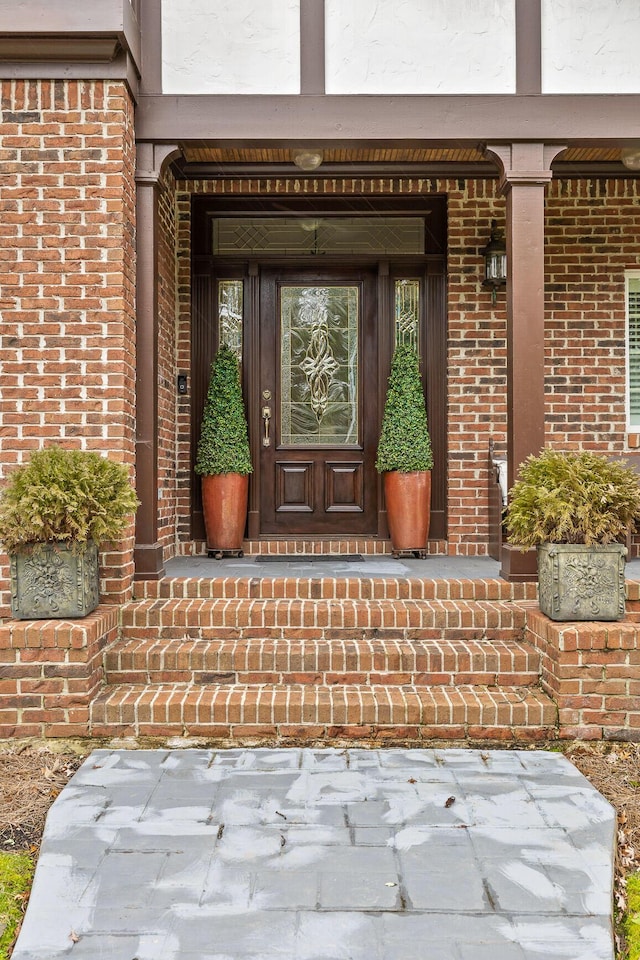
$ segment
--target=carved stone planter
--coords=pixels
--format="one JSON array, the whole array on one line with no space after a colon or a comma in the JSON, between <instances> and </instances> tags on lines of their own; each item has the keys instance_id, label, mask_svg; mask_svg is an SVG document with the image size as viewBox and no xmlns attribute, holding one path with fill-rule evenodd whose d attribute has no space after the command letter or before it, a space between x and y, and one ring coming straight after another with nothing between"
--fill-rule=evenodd
<instances>
[{"instance_id":1,"label":"carved stone planter","mask_svg":"<svg viewBox=\"0 0 640 960\"><path fill-rule=\"evenodd\" d=\"M98 553L95 543L90 541L85 545L68 546L63 544L49 543L20 548L10 554L11 568L11 592L12 614L17 619L42 619L57 618L72 619L86 616L97 607L99 600Z\"/></svg>"},{"instance_id":2,"label":"carved stone planter","mask_svg":"<svg viewBox=\"0 0 640 960\"><path fill-rule=\"evenodd\" d=\"M605 545L543 544L538 549L539 601L541 611L555 621L586 621L593 620L612 621L621 619L625 613L625 560L627 549L623 544L614 543Z\"/></svg>"}]
</instances>

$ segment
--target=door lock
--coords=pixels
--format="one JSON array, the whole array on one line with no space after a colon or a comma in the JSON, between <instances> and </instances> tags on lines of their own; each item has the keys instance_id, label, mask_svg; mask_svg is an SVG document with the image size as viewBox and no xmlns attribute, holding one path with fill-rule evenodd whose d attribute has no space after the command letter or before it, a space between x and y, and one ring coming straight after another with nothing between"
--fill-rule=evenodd
<instances>
[{"instance_id":1,"label":"door lock","mask_svg":"<svg viewBox=\"0 0 640 960\"><path fill-rule=\"evenodd\" d=\"M263 426L264 428L262 443L264 447L269 447L271 442L270 435L271 408L268 406L263 406L262 411Z\"/></svg>"}]
</instances>

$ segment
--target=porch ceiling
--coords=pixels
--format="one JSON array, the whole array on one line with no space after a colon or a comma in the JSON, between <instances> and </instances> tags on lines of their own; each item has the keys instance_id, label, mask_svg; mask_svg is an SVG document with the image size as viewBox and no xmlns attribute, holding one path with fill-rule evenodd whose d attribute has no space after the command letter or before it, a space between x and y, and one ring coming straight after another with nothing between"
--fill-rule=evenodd
<instances>
[{"instance_id":1,"label":"porch ceiling","mask_svg":"<svg viewBox=\"0 0 640 960\"><path fill-rule=\"evenodd\" d=\"M314 172L315 176L332 175L360 165L368 172L383 172L389 175L415 173L419 167L428 175L436 175L440 172L455 175L497 176L497 168L483 153L480 145L441 146L437 145L390 147L367 144L348 146L308 145L308 148L323 147L323 165ZM177 166L178 172L185 176L222 176L248 172L257 173L294 173L293 157L302 145L284 146L280 145L222 146L203 140L182 143L183 158ZM621 164L620 147L582 146L569 146L556 159L553 165L557 173L562 176L613 175L630 174Z\"/></svg>"}]
</instances>

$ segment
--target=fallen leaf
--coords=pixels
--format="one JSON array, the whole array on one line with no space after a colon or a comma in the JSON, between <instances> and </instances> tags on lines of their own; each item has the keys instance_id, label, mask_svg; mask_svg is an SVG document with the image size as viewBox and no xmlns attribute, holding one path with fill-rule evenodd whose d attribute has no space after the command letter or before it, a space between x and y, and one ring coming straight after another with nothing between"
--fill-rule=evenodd
<instances>
[{"instance_id":1,"label":"fallen leaf","mask_svg":"<svg viewBox=\"0 0 640 960\"><path fill-rule=\"evenodd\" d=\"M69 939L74 943L76 943L80 941L80 936L73 930L72 929L69 935Z\"/></svg>"},{"instance_id":2,"label":"fallen leaf","mask_svg":"<svg viewBox=\"0 0 640 960\"><path fill-rule=\"evenodd\" d=\"M445 808L450 808L455 802L455 796L451 796L446 800L445 804Z\"/></svg>"}]
</instances>

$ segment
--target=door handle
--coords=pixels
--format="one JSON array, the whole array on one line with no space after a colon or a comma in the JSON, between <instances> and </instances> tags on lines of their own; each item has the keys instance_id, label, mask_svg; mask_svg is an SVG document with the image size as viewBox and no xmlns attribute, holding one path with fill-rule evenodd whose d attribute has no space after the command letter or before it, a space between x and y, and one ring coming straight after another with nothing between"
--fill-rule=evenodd
<instances>
[{"instance_id":1,"label":"door handle","mask_svg":"<svg viewBox=\"0 0 640 960\"><path fill-rule=\"evenodd\" d=\"M265 405L262 409L263 428L264 428L262 443L264 447L269 447L271 442L270 435L271 408Z\"/></svg>"}]
</instances>

